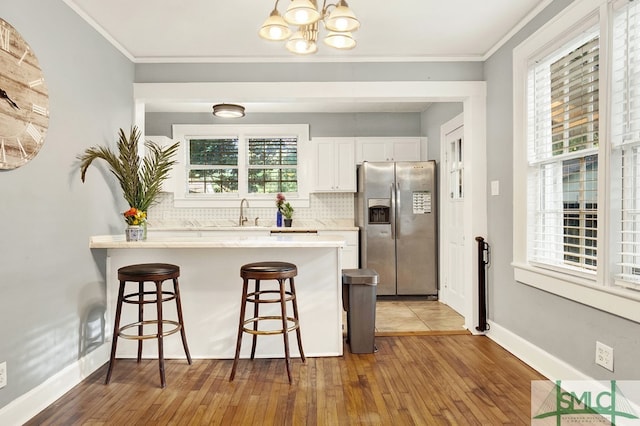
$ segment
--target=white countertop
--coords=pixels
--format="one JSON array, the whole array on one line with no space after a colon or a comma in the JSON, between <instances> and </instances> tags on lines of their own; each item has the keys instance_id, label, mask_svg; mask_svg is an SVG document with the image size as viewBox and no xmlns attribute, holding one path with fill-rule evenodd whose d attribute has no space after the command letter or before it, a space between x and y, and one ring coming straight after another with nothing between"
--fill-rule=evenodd
<instances>
[{"instance_id":1,"label":"white countertop","mask_svg":"<svg viewBox=\"0 0 640 426\"><path fill-rule=\"evenodd\" d=\"M217 236L171 237L149 234L148 240L143 241L127 242L124 235L111 235L93 236L90 240L89 248L211 248L309 248L332 247L345 247L345 240L339 236L328 235L288 234L261 237L236 235L232 236Z\"/></svg>"},{"instance_id":2,"label":"white countertop","mask_svg":"<svg viewBox=\"0 0 640 426\"><path fill-rule=\"evenodd\" d=\"M294 219L292 227L288 228L272 226L274 224L259 220L257 226L252 222L244 226L238 226L238 219L202 220L197 219L179 220L170 220L154 219L149 222L148 226L148 230L152 232L155 230L161 231L208 230L254 231L258 229L284 231L282 230L315 231L357 231L359 228L354 225L353 220L343 219Z\"/></svg>"}]
</instances>

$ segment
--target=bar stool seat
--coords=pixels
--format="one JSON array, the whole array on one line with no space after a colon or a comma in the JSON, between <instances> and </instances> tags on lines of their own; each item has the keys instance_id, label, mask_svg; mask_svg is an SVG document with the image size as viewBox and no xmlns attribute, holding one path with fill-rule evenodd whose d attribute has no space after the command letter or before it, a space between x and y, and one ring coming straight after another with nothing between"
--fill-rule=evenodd
<instances>
[{"instance_id":1,"label":"bar stool seat","mask_svg":"<svg viewBox=\"0 0 640 426\"><path fill-rule=\"evenodd\" d=\"M241 267L240 274L243 279L242 297L235 356L230 378L230 382L234 380L241 348L243 333L252 334L251 360L255 357L257 335L269 335L282 334L284 341L285 363L289 382L291 385L292 380L290 368L290 358L288 333L295 330L301 359L305 363L305 357L302 345L296 296L294 278L297 274L297 266L293 263L271 261L246 264ZM266 303L280 303L280 315L272 315L260 316L259 311L259 305ZM262 280L274 280L278 282L278 290L261 290L261 284ZM267 321L278 321L281 328L271 329L260 329L259 324ZM245 319L247 303L254 303L253 317ZM291 303L293 312L291 317L287 312L287 302ZM254 292L249 292L250 280L254 281ZM287 279L289 283L289 290L286 289Z\"/></svg>"},{"instance_id":2,"label":"bar stool seat","mask_svg":"<svg viewBox=\"0 0 640 426\"><path fill-rule=\"evenodd\" d=\"M183 346L189 365L192 362L186 339L179 289L178 278L180 274L180 269L177 265L162 263L147 263L126 266L118 269L119 290L117 303L110 360L105 384L109 384L114 365L118 338L138 340L137 362L141 361L143 341L149 339L158 339L158 353L159 369L162 389L166 386L163 349L163 338L180 331ZM125 303L138 305L138 321L133 323L120 326L122 308ZM175 299L178 321L163 318L163 303L171 301ZM144 320L144 304L156 304L156 319ZM125 287L127 282L138 282L138 288L136 292L125 294ZM173 280L173 291L161 289L166 280ZM152 282L156 285L154 291L145 291L144 282ZM155 333L144 334L144 326L155 326ZM137 332L134 334L128 331L137 327Z\"/></svg>"}]
</instances>

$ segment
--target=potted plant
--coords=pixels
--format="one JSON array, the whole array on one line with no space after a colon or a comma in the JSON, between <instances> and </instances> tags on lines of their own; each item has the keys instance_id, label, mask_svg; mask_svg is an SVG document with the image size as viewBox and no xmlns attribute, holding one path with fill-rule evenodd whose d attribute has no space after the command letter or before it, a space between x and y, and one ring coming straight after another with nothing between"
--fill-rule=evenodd
<instances>
[{"instance_id":1,"label":"potted plant","mask_svg":"<svg viewBox=\"0 0 640 426\"><path fill-rule=\"evenodd\" d=\"M144 159L139 156L138 145L140 137L140 133L136 126L132 126L128 138L123 129L119 129L119 138L117 144L117 153L107 147L99 146L90 147L77 157L80 161L81 181L85 182L87 169L95 159L102 159L107 163L112 174L116 176L123 192L123 196L129 205L129 209L122 214L128 224L145 225L147 212L150 206L155 202L158 195L161 190L162 182L167 179L171 169L176 162L173 158L177 151L179 144L178 142L164 149L153 141L144 141L148 152Z\"/></svg>"},{"instance_id":2,"label":"potted plant","mask_svg":"<svg viewBox=\"0 0 640 426\"><path fill-rule=\"evenodd\" d=\"M289 202L284 202L280 207L280 212L281 210L283 217L284 215L284 226L287 227L291 227L292 223L292 217L294 210L294 209Z\"/></svg>"},{"instance_id":3,"label":"potted plant","mask_svg":"<svg viewBox=\"0 0 640 426\"><path fill-rule=\"evenodd\" d=\"M278 193L276 197L276 203L278 216L277 217L277 227L281 226L281 217L284 217L284 223L285 227L291 227L292 221L292 217L294 209L289 202L287 202L285 197L282 193Z\"/></svg>"}]
</instances>

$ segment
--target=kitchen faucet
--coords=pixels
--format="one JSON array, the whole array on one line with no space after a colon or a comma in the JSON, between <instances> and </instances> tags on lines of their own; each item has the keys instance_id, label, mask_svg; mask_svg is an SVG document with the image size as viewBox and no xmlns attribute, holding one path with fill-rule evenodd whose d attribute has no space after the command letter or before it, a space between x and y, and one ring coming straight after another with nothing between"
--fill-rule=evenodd
<instances>
[{"instance_id":1,"label":"kitchen faucet","mask_svg":"<svg viewBox=\"0 0 640 426\"><path fill-rule=\"evenodd\" d=\"M240 207L239 226L244 226L244 225L248 220L244 215L243 206L246 202L246 206L248 209L249 205L248 201L245 197L241 200Z\"/></svg>"}]
</instances>

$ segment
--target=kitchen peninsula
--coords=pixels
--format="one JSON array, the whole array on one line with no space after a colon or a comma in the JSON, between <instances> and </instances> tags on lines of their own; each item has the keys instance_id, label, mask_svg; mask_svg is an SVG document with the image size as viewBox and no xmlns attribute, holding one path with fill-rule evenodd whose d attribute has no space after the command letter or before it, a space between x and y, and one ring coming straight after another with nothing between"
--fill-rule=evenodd
<instances>
[{"instance_id":1,"label":"kitchen peninsula","mask_svg":"<svg viewBox=\"0 0 640 426\"><path fill-rule=\"evenodd\" d=\"M251 233L224 231L220 233L183 232L179 235L149 232L147 241L127 242L123 236L93 236L89 244L92 250L106 249L107 329L112 330L118 286L117 271L120 267L135 263L162 262L179 265L181 270L180 286L186 333L191 353L194 358L232 359L234 355L241 299L242 283L239 270L243 264L262 261L285 261L297 264L298 274L295 280L300 316L300 324L305 355L312 357L343 355L342 335L341 260L345 239L339 236L304 232L256 236ZM262 336L258 341L256 357L283 357L282 336ZM165 358L185 358L178 334L165 339ZM136 342L123 339L118 342L118 358L136 358ZM137 309L127 306L122 312L122 323L135 322ZM149 343L144 346L143 357L157 357L157 345ZM260 315L272 315L278 307L262 304ZM175 309L172 304L166 304L165 317L175 317ZM245 342L241 356L248 357L251 345ZM292 356L298 356L297 345L292 341ZM153 315L153 308L148 308L145 314Z\"/></svg>"}]
</instances>

